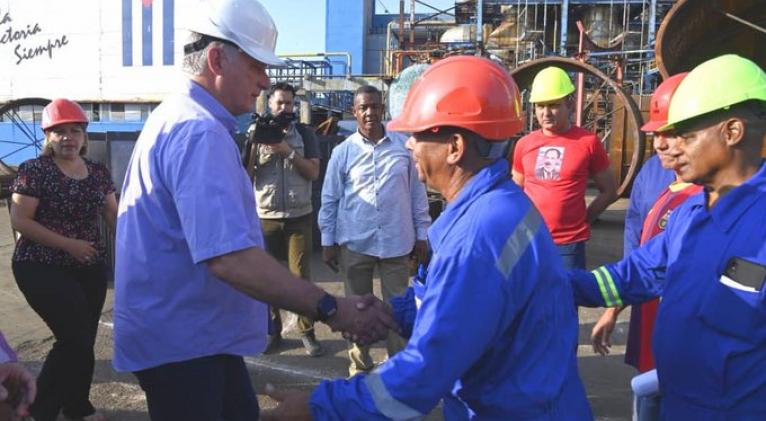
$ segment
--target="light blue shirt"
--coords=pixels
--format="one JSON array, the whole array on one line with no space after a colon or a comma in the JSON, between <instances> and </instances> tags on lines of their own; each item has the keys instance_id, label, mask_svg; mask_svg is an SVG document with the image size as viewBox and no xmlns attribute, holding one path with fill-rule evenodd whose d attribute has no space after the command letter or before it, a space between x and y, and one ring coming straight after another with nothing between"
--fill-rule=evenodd
<instances>
[{"instance_id":1,"label":"light blue shirt","mask_svg":"<svg viewBox=\"0 0 766 421\"><path fill-rule=\"evenodd\" d=\"M137 142L127 170L118 212L116 244L114 327L114 368L119 371L134 371L215 354L249 355L258 353L264 349L267 326L267 306L246 296L211 274L205 260L252 247L263 247L263 240L256 212L253 192L232 136L236 123L235 118L205 90L194 82L188 81L182 92L167 99L150 115Z\"/></svg>"},{"instance_id":2,"label":"light blue shirt","mask_svg":"<svg viewBox=\"0 0 766 421\"><path fill-rule=\"evenodd\" d=\"M419 181L414 163L405 145L406 138L402 134L390 132L376 144L366 139L358 131L334 148L328 164L322 191L322 202L318 220L323 246L344 245L355 252L380 258L389 258L407 255L412 251L415 240L425 240L430 222L425 186Z\"/></svg>"}]
</instances>

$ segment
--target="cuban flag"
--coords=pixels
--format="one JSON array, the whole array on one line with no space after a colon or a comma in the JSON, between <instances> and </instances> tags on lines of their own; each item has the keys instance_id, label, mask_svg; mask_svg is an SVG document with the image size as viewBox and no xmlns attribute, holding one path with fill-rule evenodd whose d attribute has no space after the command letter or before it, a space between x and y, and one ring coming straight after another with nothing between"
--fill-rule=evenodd
<instances>
[{"instance_id":1,"label":"cuban flag","mask_svg":"<svg viewBox=\"0 0 766 421\"><path fill-rule=\"evenodd\" d=\"M169 65L174 65L174 6L175 0L122 0L122 48L123 66L152 66L156 64Z\"/></svg>"}]
</instances>

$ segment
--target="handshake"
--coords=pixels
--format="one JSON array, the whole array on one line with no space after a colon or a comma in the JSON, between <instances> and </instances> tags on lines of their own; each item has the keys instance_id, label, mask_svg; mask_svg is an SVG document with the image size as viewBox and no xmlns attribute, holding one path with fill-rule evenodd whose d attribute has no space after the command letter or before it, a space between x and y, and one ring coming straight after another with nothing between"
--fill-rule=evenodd
<instances>
[{"instance_id":1,"label":"handshake","mask_svg":"<svg viewBox=\"0 0 766 421\"><path fill-rule=\"evenodd\" d=\"M390 306L380 300L370 293L363 296L337 297L337 312L325 321L333 331L342 331L343 337L360 345L368 345L385 338L390 330L399 333L400 329L393 316ZM309 403L312 392L303 390L277 390L270 384L266 384L265 394L278 402L278 407L261 412L261 421L310 421L312 417Z\"/></svg>"},{"instance_id":2,"label":"handshake","mask_svg":"<svg viewBox=\"0 0 766 421\"><path fill-rule=\"evenodd\" d=\"M371 344L387 337L389 330L399 333L399 327L392 314L391 307L370 293L363 296L337 297L337 312L324 322L335 332L341 331L344 338L363 346Z\"/></svg>"}]
</instances>

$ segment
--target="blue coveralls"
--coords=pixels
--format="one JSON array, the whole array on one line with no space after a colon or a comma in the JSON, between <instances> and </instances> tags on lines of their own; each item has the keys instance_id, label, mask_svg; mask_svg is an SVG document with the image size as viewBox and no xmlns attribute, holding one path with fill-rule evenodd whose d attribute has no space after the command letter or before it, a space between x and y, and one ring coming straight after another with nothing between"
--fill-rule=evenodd
<instances>
[{"instance_id":1,"label":"blue coveralls","mask_svg":"<svg viewBox=\"0 0 766 421\"><path fill-rule=\"evenodd\" d=\"M524 194L510 179L506 160L498 160L475 175L429 229L429 238L433 253L424 282L417 280L405 299L395 302L395 312L405 332L412 331L407 347L368 375L358 375L348 380L323 381L313 394L310 403L313 416L318 420L352 420L413 419L428 413L443 399L445 420L581 420L593 419L576 368L577 318L571 287L566 279L557 250L539 214ZM421 303L415 311L415 294Z\"/></svg>"},{"instance_id":2,"label":"blue coveralls","mask_svg":"<svg viewBox=\"0 0 766 421\"><path fill-rule=\"evenodd\" d=\"M766 291L749 292L729 287L719 282L728 261L735 256L766 265L766 166L762 165L760 170L751 178L722 197L711 209L707 209L705 192L694 196L675 210L665 231L621 261L597 269L592 272L577 271L571 272L577 304L593 306L615 306L638 303L661 294L662 298L657 317L653 345L661 392L661 418L665 420L766 420Z\"/></svg>"}]
</instances>

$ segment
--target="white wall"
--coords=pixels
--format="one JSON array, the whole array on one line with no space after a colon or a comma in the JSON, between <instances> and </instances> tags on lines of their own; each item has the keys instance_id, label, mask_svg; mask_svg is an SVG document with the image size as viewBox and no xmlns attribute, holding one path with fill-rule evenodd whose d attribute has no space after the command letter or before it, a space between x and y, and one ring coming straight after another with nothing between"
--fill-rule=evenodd
<instances>
[{"instance_id":1,"label":"white wall","mask_svg":"<svg viewBox=\"0 0 766 421\"><path fill-rule=\"evenodd\" d=\"M65 97L80 101L141 102L161 100L172 88L178 79L179 67L187 34L186 25L197 6L195 0L128 0L132 11L133 63L127 67L123 61L124 36L123 31L123 0L0 0L0 102L27 97ZM152 4L152 65L142 65L142 3ZM174 34L168 42L173 42L173 65L163 64L163 11L166 2L173 5Z\"/></svg>"}]
</instances>

